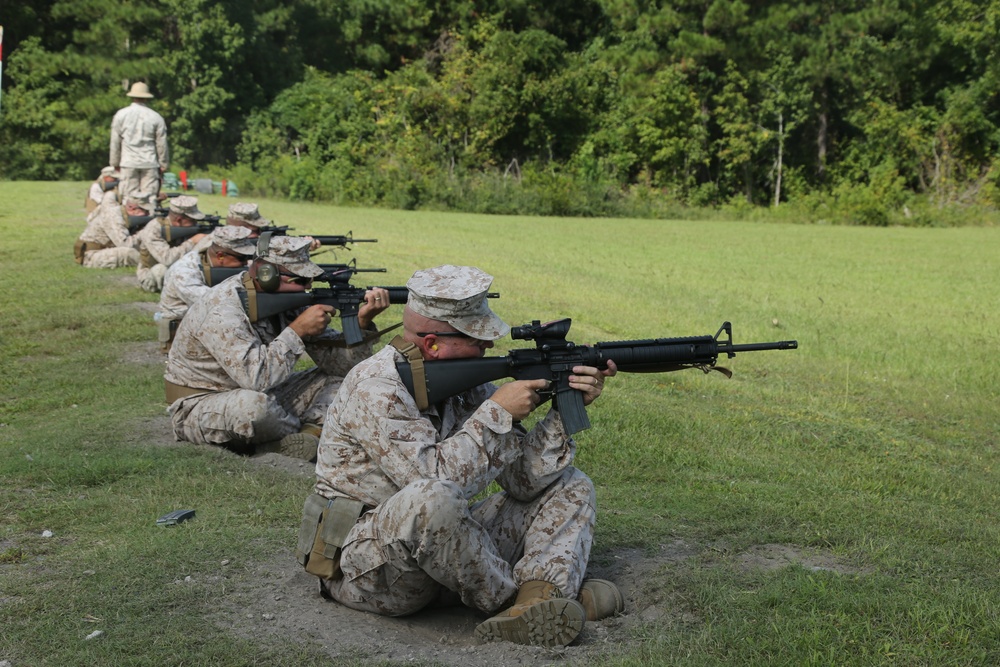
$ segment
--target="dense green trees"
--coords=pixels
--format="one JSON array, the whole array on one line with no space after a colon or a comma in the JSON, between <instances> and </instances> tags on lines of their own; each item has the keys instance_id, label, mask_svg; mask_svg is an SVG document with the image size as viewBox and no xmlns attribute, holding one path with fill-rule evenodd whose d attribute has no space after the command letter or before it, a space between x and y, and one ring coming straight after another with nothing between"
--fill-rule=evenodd
<instances>
[{"instance_id":1,"label":"dense green trees","mask_svg":"<svg viewBox=\"0 0 1000 667\"><path fill-rule=\"evenodd\" d=\"M736 208L787 206L825 218L867 224L940 222L956 206L996 207L1000 140L1000 0L834 0L755 2L751 0L551 0L449 0L129 0L109 7L90 0L27 0L5 18L8 58L0 130L0 175L10 178L90 178L106 160L107 126L130 81L147 80L157 95L154 105L169 121L176 168L227 168L244 190L357 203L592 215L679 203Z\"/></svg>"}]
</instances>

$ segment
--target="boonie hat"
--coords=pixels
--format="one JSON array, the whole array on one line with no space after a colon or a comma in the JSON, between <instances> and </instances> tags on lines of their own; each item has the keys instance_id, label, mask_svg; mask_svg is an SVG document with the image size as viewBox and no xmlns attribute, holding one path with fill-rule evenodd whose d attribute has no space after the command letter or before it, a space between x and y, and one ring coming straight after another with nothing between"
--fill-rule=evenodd
<instances>
[{"instance_id":1,"label":"boonie hat","mask_svg":"<svg viewBox=\"0 0 1000 667\"><path fill-rule=\"evenodd\" d=\"M257 254L257 259L269 262L278 265L296 275L304 277L313 278L323 274L323 269L311 261L309 255L310 240L303 237L279 236L268 239L265 252Z\"/></svg>"},{"instance_id":2,"label":"boonie hat","mask_svg":"<svg viewBox=\"0 0 1000 667\"><path fill-rule=\"evenodd\" d=\"M428 318L446 322L460 332L479 340L496 340L507 334L511 328L491 310L487 301L487 294L494 277L475 267L444 265L415 272L406 285L409 291L407 307L418 314Z\"/></svg>"},{"instance_id":3,"label":"boonie hat","mask_svg":"<svg viewBox=\"0 0 1000 667\"><path fill-rule=\"evenodd\" d=\"M129 194L126 198L126 204L128 204L140 207L149 212L154 212L156 205L151 194L139 192Z\"/></svg>"},{"instance_id":4,"label":"boonie hat","mask_svg":"<svg viewBox=\"0 0 1000 667\"><path fill-rule=\"evenodd\" d=\"M132 84L131 88L127 94L127 97L134 98L150 99L154 97L150 92L146 83L142 82L136 82Z\"/></svg>"},{"instance_id":5,"label":"boonie hat","mask_svg":"<svg viewBox=\"0 0 1000 667\"><path fill-rule=\"evenodd\" d=\"M201 220L205 218L205 214L200 211L197 206L198 201L196 197L183 195L170 199L169 211L173 213L180 214L195 220Z\"/></svg>"},{"instance_id":6,"label":"boonie hat","mask_svg":"<svg viewBox=\"0 0 1000 667\"><path fill-rule=\"evenodd\" d=\"M256 248L256 244L255 240L248 237L253 233L250 229L244 227L228 226L223 226L215 229L207 238L211 239L212 244L220 247L232 252L244 255L251 255L255 254Z\"/></svg>"},{"instance_id":7,"label":"boonie hat","mask_svg":"<svg viewBox=\"0 0 1000 667\"><path fill-rule=\"evenodd\" d=\"M257 203L247 203L241 202L230 205L228 212L227 223L232 224L244 224L256 227L267 226L271 224L270 221L262 217L259 212Z\"/></svg>"}]
</instances>

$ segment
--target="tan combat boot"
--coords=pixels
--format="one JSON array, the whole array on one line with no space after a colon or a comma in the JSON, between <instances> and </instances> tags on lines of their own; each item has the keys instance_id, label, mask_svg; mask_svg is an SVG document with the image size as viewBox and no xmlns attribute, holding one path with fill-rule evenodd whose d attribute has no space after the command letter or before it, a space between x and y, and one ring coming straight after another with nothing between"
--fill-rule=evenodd
<instances>
[{"instance_id":1,"label":"tan combat boot","mask_svg":"<svg viewBox=\"0 0 1000 667\"><path fill-rule=\"evenodd\" d=\"M524 583L519 590L513 606L481 623L475 630L476 636L483 641L508 641L520 644L548 647L568 645L578 636L584 626L585 612L583 607L578 601L562 598L559 589L553 584L542 581L530 581Z\"/></svg>"},{"instance_id":2,"label":"tan combat boot","mask_svg":"<svg viewBox=\"0 0 1000 667\"><path fill-rule=\"evenodd\" d=\"M624 609L624 599L622 594L615 584L609 581L600 579L588 579L583 581L578 598L585 610L587 621L597 621L621 613Z\"/></svg>"},{"instance_id":3,"label":"tan combat boot","mask_svg":"<svg viewBox=\"0 0 1000 667\"><path fill-rule=\"evenodd\" d=\"M322 427L318 425L309 423L302 423L300 432L289 434L280 440L278 450L282 454L294 458L311 461L316 458L320 435L322 431Z\"/></svg>"}]
</instances>

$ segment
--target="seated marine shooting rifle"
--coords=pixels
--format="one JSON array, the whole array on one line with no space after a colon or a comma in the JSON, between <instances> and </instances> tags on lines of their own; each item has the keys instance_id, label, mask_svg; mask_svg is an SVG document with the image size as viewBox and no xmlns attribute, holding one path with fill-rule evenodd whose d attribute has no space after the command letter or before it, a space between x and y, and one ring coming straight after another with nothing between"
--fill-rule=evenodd
<instances>
[{"instance_id":1,"label":"seated marine shooting rifle","mask_svg":"<svg viewBox=\"0 0 1000 667\"><path fill-rule=\"evenodd\" d=\"M205 215L205 218L197 222L196 226L188 227L172 226L168 224L162 224L164 238L168 241L182 240L199 233L209 233L224 223L220 215ZM158 218L165 219L170 210L166 208L156 208L154 214L142 216L128 215L128 229L130 234L136 233L146 226L150 221Z\"/></svg>"},{"instance_id":2,"label":"seated marine shooting rifle","mask_svg":"<svg viewBox=\"0 0 1000 667\"><path fill-rule=\"evenodd\" d=\"M398 362L396 366L404 385L417 400L420 409L484 383L508 377L517 380L547 379L550 383L549 388L540 393L544 399L552 398L568 435L590 427L581 392L570 387L569 380L573 367L584 365L606 370L608 360L613 360L618 370L624 372L655 373L697 368L707 373L714 368L730 376L729 370L715 367L718 357L723 354L730 358L740 352L797 349L797 340L765 343L733 344L731 323L726 321L715 335L623 341L600 342L589 346L576 344L566 340L572 319L567 318L543 324L538 321L511 329L512 339L534 340L537 348L512 350L506 356L448 360L432 360L423 362L423 383L426 389L426 405L421 405L420 392L415 390L413 370L408 362Z\"/></svg>"},{"instance_id":3,"label":"seated marine shooting rifle","mask_svg":"<svg viewBox=\"0 0 1000 667\"><path fill-rule=\"evenodd\" d=\"M318 241L323 246L334 246L345 247L349 244L356 243L375 243L378 239L354 239L352 230L345 235L317 235L305 234L299 236L309 236ZM259 227L259 234L271 233L274 236L282 236L287 235L288 230L293 229L288 226L272 226Z\"/></svg>"},{"instance_id":4,"label":"seated marine shooting rifle","mask_svg":"<svg viewBox=\"0 0 1000 667\"><path fill-rule=\"evenodd\" d=\"M329 288L314 288L308 291L283 293L256 291L253 296L245 292L241 293L246 311L252 322L287 311L317 304L327 305L335 308L341 320L341 329L347 347L363 343L365 338L358 322L358 315L361 304L365 303L364 294L374 286L360 287L349 284L350 277L359 272L384 272L386 269L359 269L349 266L335 271L325 271L323 275L312 280L329 284ZM390 305L406 304L409 295L408 288L403 286L379 287L388 291ZM488 293L487 298L499 298L499 293Z\"/></svg>"},{"instance_id":5,"label":"seated marine shooting rifle","mask_svg":"<svg viewBox=\"0 0 1000 667\"><path fill-rule=\"evenodd\" d=\"M328 282L335 279L341 272L350 271L351 273L374 272L384 273L388 270L384 268L356 268L356 260L352 259L350 263L344 264L316 264L324 271L324 275L313 280ZM241 267L205 267L204 275L207 286L213 286L232 276L247 270L245 266ZM349 281L349 276L342 281Z\"/></svg>"},{"instance_id":6,"label":"seated marine shooting rifle","mask_svg":"<svg viewBox=\"0 0 1000 667\"><path fill-rule=\"evenodd\" d=\"M198 221L194 226L179 226L167 224L161 224L161 231L163 238L172 245L183 241L197 234L208 234L218 227L224 225L219 215L206 215L204 219Z\"/></svg>"}]
</instances>

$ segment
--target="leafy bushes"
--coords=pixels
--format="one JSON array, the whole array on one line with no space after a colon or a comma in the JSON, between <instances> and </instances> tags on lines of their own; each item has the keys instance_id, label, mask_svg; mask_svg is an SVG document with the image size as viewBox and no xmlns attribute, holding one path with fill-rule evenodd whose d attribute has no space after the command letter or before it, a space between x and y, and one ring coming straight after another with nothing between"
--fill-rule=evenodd
<instances>
[{"instance_id":1,"label":"leafy bushes","mask_svg":"<svg viewBox=\"0 0 1000 667\"><path fill-rule=\"evenodd\" d=\"M142 0L104 7L77 0L21 4L5 19L13 37L0 133L0 178L92 178L107 158L107 126L128 81L146 80L158 95L152 105L168 119L175 169L226 170L246 195L257 193L358 205L564 215L686 215L684 205L727 215L809 219L859 225L950 224L961 217L943 209L990 211L997 207L1000 112L995 47L1000 35L1000 0L888 3L873 10L868 3L636 3L584 0L537 3L454 0L278 1Z\"/></svg>"}]
</instances>

